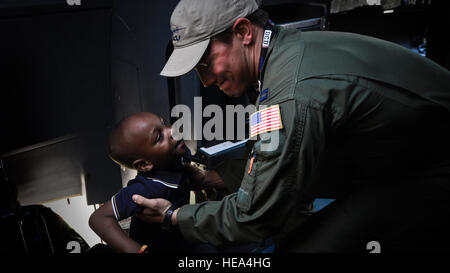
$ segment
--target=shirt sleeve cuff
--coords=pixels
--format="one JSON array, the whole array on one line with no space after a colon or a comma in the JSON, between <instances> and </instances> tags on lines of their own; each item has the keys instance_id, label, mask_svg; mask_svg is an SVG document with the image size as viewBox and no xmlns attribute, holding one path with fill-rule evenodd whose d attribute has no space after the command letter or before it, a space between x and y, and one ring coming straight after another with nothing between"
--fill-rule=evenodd
<instances>
[{"instance_id":1,"label":"shirt sleeve cuff","mask_svg":"<svg viewBox=\"0 0 450 273\"><path fill-rule=\"evenodd\" d=\"M115 200L115 194L111 199L112 208L113 208L114 215L117 221L120 221L120 219L118 211Z\"/></svg>"}]
</instances>

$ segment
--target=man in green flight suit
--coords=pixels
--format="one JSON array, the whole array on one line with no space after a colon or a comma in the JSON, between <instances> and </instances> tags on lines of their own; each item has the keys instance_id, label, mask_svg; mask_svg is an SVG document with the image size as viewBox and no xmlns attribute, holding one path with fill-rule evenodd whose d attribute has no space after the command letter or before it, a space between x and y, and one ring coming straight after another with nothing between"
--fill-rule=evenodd
<instances>
[{"instance_id":1,"label":"man in green flight suit","mask_svg":"<svg viewBox=\"0 0 450 273\"><path fill-rule=\"evenodd\" d=\"M434 251L445 250L450 238L450 73L443 67L400 46L374 38L354 34L322 31L306 33L274 26L254 0L180 0L171 17L174 51L160 74L170 77L179 76L195 68L205 86L216 85L228 96L240 96L246 93L254 97L258 112L251 117L251 133L254 137L254 145L247 162L239 191L220 200L175 208L165 199L146 199L140 196L134 196L135 202L146 207L142 216L162 222L164 226L176 225L187 239L196 242L207 242L217 246L235 243L261 242L270 237L274 239L276 252L366 252L370 242L375 241L383 252L396 251ZM311 202L318 197L336 199L333 203L317 213L311 213Z\"/></svg>"}]
</instances>

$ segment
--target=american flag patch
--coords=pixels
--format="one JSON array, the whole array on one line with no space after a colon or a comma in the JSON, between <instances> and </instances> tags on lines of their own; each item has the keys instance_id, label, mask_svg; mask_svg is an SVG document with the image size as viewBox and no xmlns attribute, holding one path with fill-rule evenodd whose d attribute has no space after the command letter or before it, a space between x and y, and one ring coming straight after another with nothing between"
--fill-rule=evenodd
<instances>
[{"instance_id":1,"label":"american flag patch","mask_svg":"<svg viewBox=\"0 0 450 273\"><path fill-rule=\"evenodd\" d=\"M282 129L283 127L280 112L279 105L274 105L256 112L251 115L250 120L250 137L252 137L265 132Z\"/></svg>"}]
</instances>

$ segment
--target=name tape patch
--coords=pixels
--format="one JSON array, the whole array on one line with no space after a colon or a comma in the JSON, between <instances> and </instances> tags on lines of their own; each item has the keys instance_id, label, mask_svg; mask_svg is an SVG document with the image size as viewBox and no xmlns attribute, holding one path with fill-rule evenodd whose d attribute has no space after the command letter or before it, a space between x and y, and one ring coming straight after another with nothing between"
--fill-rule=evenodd
<instances>
[{"instance_id":1,"label":"name tape patch","mask_svg":"<svg viewBox=\"0 0 450 273\"><path fill-rule=\"evenodd\" d=\"M272 32L271 30L265 30L263 38L263 48L268 48L270 43Z\"/></svg>"}]
</instances>

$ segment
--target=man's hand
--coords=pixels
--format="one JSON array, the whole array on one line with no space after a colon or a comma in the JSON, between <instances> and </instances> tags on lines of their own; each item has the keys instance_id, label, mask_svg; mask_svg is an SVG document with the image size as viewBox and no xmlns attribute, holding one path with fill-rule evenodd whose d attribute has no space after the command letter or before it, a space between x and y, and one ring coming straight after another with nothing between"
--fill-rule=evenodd
<instances>
[{"instance_id":1,"label":"man's hand","mask_svg":"<svg viewBox=\"0 0 450 273\"><path fill-rule=\"evenodd\" d=\"M153 199L148 199L142 196L138 195L132 195L132 199L135 203L144 207L143 211L136 216L142 220L147 222L156 223L162 223L164 218L165 213L171 204L168 200L159 198ZM172 219L173 224L175 224L174 218L177 216L173 214Z\"/></svg>"}]
</instances>

